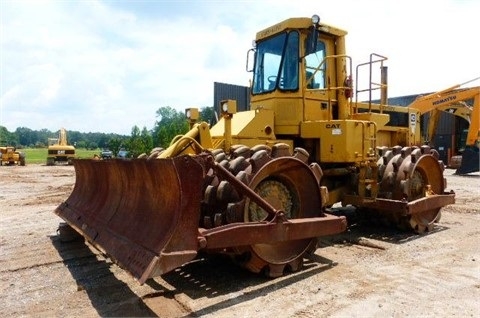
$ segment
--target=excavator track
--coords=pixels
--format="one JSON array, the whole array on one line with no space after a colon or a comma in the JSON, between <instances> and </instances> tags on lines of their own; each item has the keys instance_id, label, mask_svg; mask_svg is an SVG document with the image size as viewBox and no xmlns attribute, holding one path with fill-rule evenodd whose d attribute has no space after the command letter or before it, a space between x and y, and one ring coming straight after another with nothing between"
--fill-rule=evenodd
<instances>
[{"instance_id":1,"label":"excavator track","mask_svg":"<svg viewBox=\"0 0 480 318\"><path fill-rule=\"evenodd\" d=\"M252 148L237 145L228 157L222 149L214 152L215 160L253 190L261 197L277 209L284 211L287 219L314 217L321 215L321 209L322 203L317 191L320 178L319 169L314 169L307 165L308 152L298 147L291 156L289 146L285 144L276 144L271 148L262 144ZM282 275L285 270L296 271L302 267L304 253L316 247L316 238L309 238L271 244L258 244L234 247L227 251L236 263L249 270L256 273L262 272L269 277L277 277ZM208 228L236 222L253 222L268 220L268 214L248 198L242 198L233 188L231 184L217 176L211 175L205 188L202 209L203 220L201 226Z\"/></svg>"},{"instance_id":2,"label":"excavator track","mask_svg":"<svg viewBox=\"0 0 480 318\"><path fill-rule=\"evenodd\" d=\"M381 150L381 157L378 163L381 176L379 197L394 200L402 200L410 202L416 200L437 194L443 194L446 187L446 181L443 176L444 166L443 162L439 160L439 155L437 151L425 145L421 147L403 147L397 146L390 149L385 148ZM395 224L399 228L413 231L420 234L432 230L435 222L439 221L441 215L439 207L425 207L422 211L405 215L396 211L392 213L384 213L387 211L381 211L385 221ZM370 215L376 217L377 211L370 211Z\"/></svg>"}]
</instances>

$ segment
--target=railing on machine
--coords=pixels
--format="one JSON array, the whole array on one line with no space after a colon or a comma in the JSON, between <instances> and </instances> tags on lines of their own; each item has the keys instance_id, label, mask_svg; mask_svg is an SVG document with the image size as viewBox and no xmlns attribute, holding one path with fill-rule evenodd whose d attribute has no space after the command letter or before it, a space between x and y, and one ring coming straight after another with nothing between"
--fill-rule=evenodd
<instances>
[{"instance_id":1,"label":"railing on machine","mask_svg":"<svg viewBox=\"0 0 480 318\"><path fill-rule=\"evenodd\" d=\"M325 67L328 60L333 60L338 64L339 59L347 59L348 70L346 70L346 77L345 81L341 82L337 80L337 85L332 87L330 81L326 80L324 87L320 88L314 88L314 90L327 92L328 99L327 103L329 108L332 102L332 95L328 92L342 90L346 92L348 91L352 92L353 88L352 87L351 79L352 69L352 59L350 56L343 54L337 55L331 55L324 57L317 67L306 67L314 71L306 79L307 84L304 89L307 89L309 83L313 81L317 72L325 72ZM352 96L349 94L345 94L348 98ZM329 109L329 113L331 114L331 110ZM336 96L339 94L333 94ZM305 99L305 93L304 96Z\"/></svg>"},{"instance_id":2,"label":"railing on machine","mask_svg":"<svg viewBox=\"0 0 480 318\"><path fill-rule=\"evenodd\" d=\"M329 59L336 61L339 59L344 58L348 61L348 70L346 76L346 81L342 83L337 83L337 86L332 87L328 81L326 84L326 88L316 89L322 91L352 90L351 73L352 75L352 58L344 54L339 55L333 55L327 56L321 61L317 67L310 68L315 71L308 77L306 79L307 86L314 79L316 72L325 72L323 67ZM385 100L382 104L386 104L386 70L382 75L382 83L380 84L374 83L372 79L372 65L375 63L381 63L381 67L383 68L383 61L387 60L387 58L374 53L370 55L370 62L360 64L359 66L366 65L370 65L370 72L369 76L370 80L369 89L363 91L370 91L369 96L369 111L371 111L371 101L372 99L371 94L372 90L381 89L385 91L381 94L384 96ZM366 149L376 149L376 133L377 127L375 122L371 122L374 131L374 137L367 137L370 135L366 130L372 129L369 125L368 129L363 122L362 124L362 130L365 137L362 141L362 153L367 153ZM358 92L358 66L357 67L356 74L357 74L355 91ZM331 105L331 94L327 94L328 98L328 105ZM374 55L375 56L381 59L373 60ZM358 93L356 93L356 99L358 99ZM350 107L350 113L352 113L352 109Z\"/></svg>"},{"instance_id":3,"label":"railing on machine","mask_svg":"<svg viewBox=\"0 0 480 318\"><path fill-rule=\"evenodd\" d=\"M325 56L322 61L321 61L317 67L307 67L307 69L312 69L313 73L306 79L307 85L313 80L317 72L325 72L325 68L324 67L329 59L337 60L338 59L344 58L348 61L348 65L349 69L347 73L348 77L348 74L352 74L352 60L350 56L343 54L339 54L341 55L333 55ZM337 86L333 87L330 86L330 82L327 81L325 88L321 88L318 90L334 90L347 89L351 89L351 87L345 85L348 83L337 83Z\"/></svg>"},{"instance_id":4,"label":"railing on machine","mask_svg":"<svg viewBox=\"0 0 480 318\"><path fill-rule=\"evenodd\" d=\"M380 90L380 113L384 112L383 111L383 106L387 104L387 90L388 86L387 73L387 68L383 64L388 58L384 56L375 53L371 53L369 62L361 63L356 66L355 93L355 111L358 112L358 97L359 93L368 92L368 105L369 103L368 111L371 112L372 98L372 93L376 90ZM359 81L359 69L364 66L369 66L369 81L368 88L362 89L358 89ZM380 63L380 68L381 74L380 83L373 82L373 64L377 64L375 63Z\"/></svg>"}]
</instances>

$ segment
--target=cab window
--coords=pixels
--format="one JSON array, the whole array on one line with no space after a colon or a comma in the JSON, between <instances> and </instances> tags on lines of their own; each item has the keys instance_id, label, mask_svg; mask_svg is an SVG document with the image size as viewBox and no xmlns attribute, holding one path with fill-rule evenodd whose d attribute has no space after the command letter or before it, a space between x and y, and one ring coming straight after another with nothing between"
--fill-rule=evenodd
<instances>
[{"instance_id":1,"label":"cab window","mask_svg":"<svg viewBox=\"0 0 480 318\"><path fill-rule=\"evenodd\" d=\"M298 80L299 54L299 35L297 31L292 31L288 33L286 32L277 35L264 41L257 43L252 90L252 94L258 94L270 92L276 89L285 90L297 90L299 85Z\"/></svg>"},{"instance_id":2,"label":"cab window","mask_svg":"<svg viewBox=\"0 0 480 318\"><path fill-rule=\"evenodd\" d=\"M306 83L307 89L323 89L326 87L325 82L325 77L326 63L325 58L326 56L325 43L319 40L313 53L308 54L305 58L306 68Z\"/></svg>"}]
</instances>

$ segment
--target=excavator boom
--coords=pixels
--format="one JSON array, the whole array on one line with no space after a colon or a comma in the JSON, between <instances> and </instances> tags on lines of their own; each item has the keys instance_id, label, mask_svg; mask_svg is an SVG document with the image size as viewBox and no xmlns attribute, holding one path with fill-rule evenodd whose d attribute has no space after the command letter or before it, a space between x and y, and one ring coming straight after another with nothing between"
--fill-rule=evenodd
<instances>
[{"instance_id":1,"label":"excavator boom","mask_svg":"<svg viewBox=\"0 0 480 318\"><path fill-rule=\"evenodd\" d=\"M459 166L455 174L466 174L472 172L480 171L479 162L479 155L478 146L480 142L479 125L480 118L479 114L480 92L480 87L464 87L465 85L478 80L480 78L476 78L462 84L458 84L443 90L423 96L418 98L408 106L419 110L421 114L430 113L430 118L427 130L426 142L433 142L441 112L447 112L464 119L469 122L469 126L465 148L461 156L453 156L451 159L453 166Z\"/></svg>"}]
</instances>

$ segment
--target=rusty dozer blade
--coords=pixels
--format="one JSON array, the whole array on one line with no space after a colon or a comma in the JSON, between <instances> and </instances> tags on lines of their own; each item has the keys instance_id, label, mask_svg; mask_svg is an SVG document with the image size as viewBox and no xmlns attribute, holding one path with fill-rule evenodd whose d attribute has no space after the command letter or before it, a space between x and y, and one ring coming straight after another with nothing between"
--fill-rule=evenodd
<instances>
[{"instance_id":1,"label":"rusty dozer blade","mask_svg":"<svg viewBox=\"0 0 480 318\"><path fill-rule=\"evenodd\" d=\"M106 161L85 159L75 160L76 182L70 197L56 209L54 212L85 237L89 242L112 258L115 262L128 271L143 284L148 278L160 275L174 269L196 257L198 248L198 224L204 174L203 157L182 156L171 159L145 160L138 159L130 160L110 160Z\"/></svg>"},{"instance_id":2,"label":"rusty dozer blade","mask_svg":"<svg viewBox=\"0 0 480 318\"><path fill-rule=\"evenodd\" d=\"M310 217L291 220L284 217L284 212L276 209L217 163L208 152L200 155L148 160L144 159L122 160L93 160L79 159L74 161L76 176L75 186L69 198L54 211L93 245L130 273L142 284L150 278L164 274L194 259L200 249L215 249L265 243L278 243L335 234L346 230L346 218L323 214L320 201L320 190L316 177L309 174L318 188L307 192L304 196L313 193L317 194L313 200L317 205L306 204ZM272 215L269 221L231 223L208 230L199 227L201 217L203 194L206 179L212 169L230 181L237 190ZM290 168L301 166L310 171L307 165L296 159L290 159Z\"/></svg>"}]
</instances>

